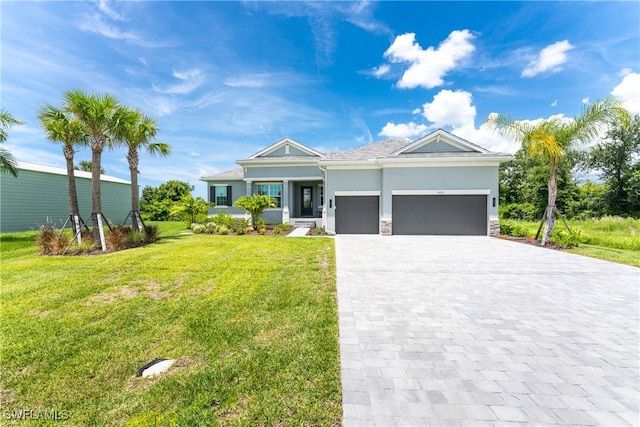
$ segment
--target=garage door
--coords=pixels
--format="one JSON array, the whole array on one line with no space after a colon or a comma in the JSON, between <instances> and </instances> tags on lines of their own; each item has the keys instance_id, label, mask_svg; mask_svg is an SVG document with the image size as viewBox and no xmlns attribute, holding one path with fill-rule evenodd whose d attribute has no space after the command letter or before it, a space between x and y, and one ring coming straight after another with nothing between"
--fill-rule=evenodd
<instances>
[{"instance_id":1,"label":"garage door","mask_svg":"<svg viewBox=\"0 0 640 427\"><path fill-rule=\"evenodd\" d=\"M402 235L487 235L487 195L394 195L392 199L392 226L393 234Z\"/></svg>"},{"instance_id":2,"label":"garage door","mask_svg":"<svg viewBox=\"0 0 640 427\"><path fill-rule=\"evenodd\" d=\"M335 205L336 233L341 234L378 234L379 226L379 196L337 196Z\"/></svg>"}]
</instances>

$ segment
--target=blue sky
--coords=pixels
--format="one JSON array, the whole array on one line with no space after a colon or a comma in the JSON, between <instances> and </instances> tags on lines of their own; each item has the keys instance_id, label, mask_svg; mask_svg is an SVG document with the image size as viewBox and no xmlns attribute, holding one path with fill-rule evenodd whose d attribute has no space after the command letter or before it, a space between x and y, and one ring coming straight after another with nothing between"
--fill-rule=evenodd
<instances>
[{"instance_id":1,"label":"blue sky","mask_svg":"<svg viewBox=\"0 0 640 427\"><path fill-rule=\"evenodd\" d=\"M46 140L35 113L44 102L60 106L63 92L77 87L93 93L111 93L128 106L138 108L158 121L160 132L157 139L174 147L169 158L141 157L140 184L156 186L172 178L187 181L196 186L195 194L205 196L205 187L198 177L234 167L234 161L252 154L286 136L318 150L348 149L392 136L414 139L440 127L494 151L515 152L517 146L488 132L481 124L494 111L527 120L579 114L584 103L614 95L634 113L640 113L640 2L341 2L209 2L112 1L60 2L1 1L1 105L27 124L11 130L6 146L19 160L64 166L61 147ZM129 179L124 149L103 154L103 165L109 175ZM75 160L90 160L90 150L80 148Z\"/></svg>"}]
</instances>

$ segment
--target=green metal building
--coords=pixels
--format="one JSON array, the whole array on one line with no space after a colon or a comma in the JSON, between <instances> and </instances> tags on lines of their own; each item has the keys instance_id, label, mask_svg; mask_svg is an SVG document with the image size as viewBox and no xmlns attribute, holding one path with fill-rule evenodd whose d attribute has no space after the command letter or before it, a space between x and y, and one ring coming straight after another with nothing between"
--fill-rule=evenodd
<instances>
[{"instance_id":1,"label":"green metal building","mask_svg":"<svg viewBox=\"0 0 640 427\"><path fill-rule=\"evenodd\" d=\"M6 173L0 174L0 232L36 230L42 225L62 226L70 214L68 194L68 182L66 169L52 166L23 162L19 162L17 179ZM102 210L105 217L115 224L122 223L131 209L131 185L129 181L101 174L101 188ZM91 184L91 172L75 171L80 215L90 225L92 209Z\"/></svg>"}]
</instances>

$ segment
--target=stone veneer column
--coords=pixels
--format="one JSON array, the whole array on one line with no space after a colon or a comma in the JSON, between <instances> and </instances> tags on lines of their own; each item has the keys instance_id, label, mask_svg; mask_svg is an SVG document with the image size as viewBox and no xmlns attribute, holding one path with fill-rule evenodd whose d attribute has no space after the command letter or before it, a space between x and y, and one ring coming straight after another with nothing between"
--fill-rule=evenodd
<instances>
[{"instance_id":1,"label":"stone veneer column","mask_svg":"<svg viewBox=\"0 0 640 427\"><path fill-rule=\"evenodd\" d=\"M388 219L384 219L380 221L380 225L381 235L386 236L391 236L392 234L392 220Z\"/></svg>"},{"instance_id":2,"label":"stone veneer column","mask_svg":"<svg viewBox=\"0 0 640 427\"><path fill-rule=\"evenodd\" d=\"M490 221L490 226L489 235L495 237L499 235L500 233L500 226L499 219L493 219L491 220Z\"/></svg>"}]
</instances>

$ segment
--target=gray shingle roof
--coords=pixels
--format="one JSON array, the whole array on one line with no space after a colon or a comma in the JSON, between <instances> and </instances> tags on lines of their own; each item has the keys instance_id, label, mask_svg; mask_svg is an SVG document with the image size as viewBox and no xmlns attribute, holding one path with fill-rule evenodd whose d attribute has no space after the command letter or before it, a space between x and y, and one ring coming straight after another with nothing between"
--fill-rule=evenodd
<instances>
[{"instance_id":1,"label":"gray shingle roof","mask_svg":"<svg viewBox=\"0 0 640 427\"><path fill-rule=\"evenodd\" d=\"M346 151L333 152L325 154L325 159L332 160L364 160L390 156L389 155L399 149L410 144L411 142L405 139L390 138L384 140L368 144L367 145Z\"/></svg>"},{"instance_id":2,"label":"gray shingle roof","mask_svg":"<svg viewBox=\"0 0 640 427\"><path fill-rule=\"evenodd\" d=\"M202 177L200 178L204 180L227 179L237 179L242 180L244 176L244 171L242 167L236 167L238 168L231 169L208 175Z\"/></svg>"}]
</instances>

